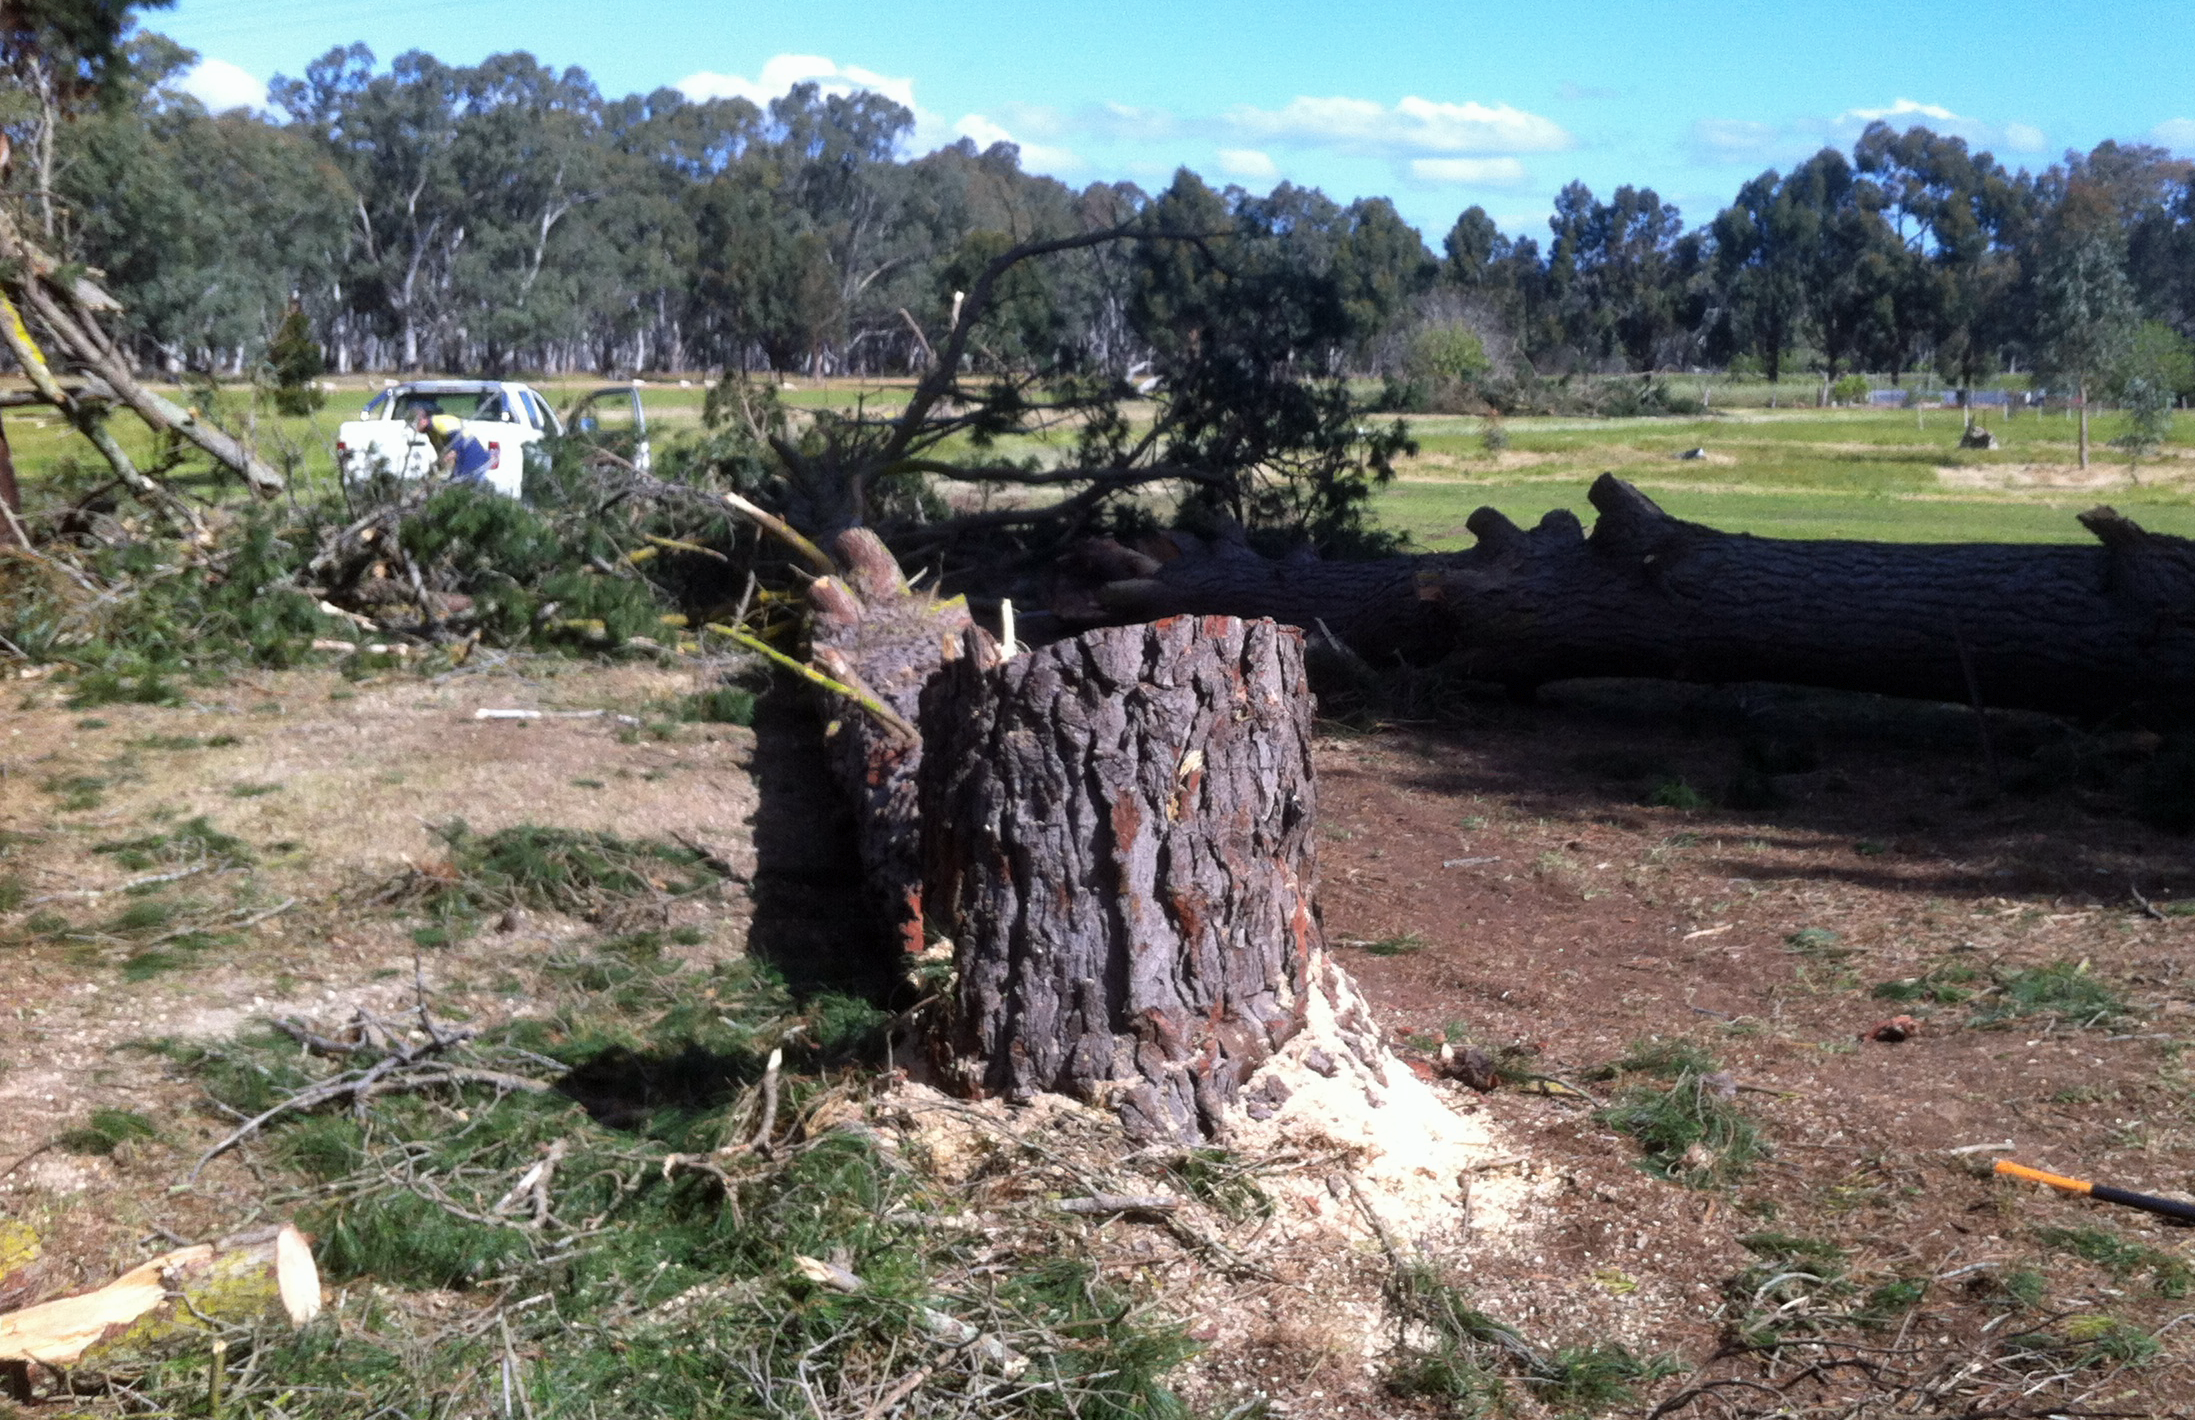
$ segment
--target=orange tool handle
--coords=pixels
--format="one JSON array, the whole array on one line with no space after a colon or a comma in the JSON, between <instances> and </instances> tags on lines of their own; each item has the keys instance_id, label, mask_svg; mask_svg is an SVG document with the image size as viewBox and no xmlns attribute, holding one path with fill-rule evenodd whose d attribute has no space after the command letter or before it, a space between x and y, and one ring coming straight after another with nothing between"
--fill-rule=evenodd
<instances>
[{"instance_id":1,"label":"orange tool handle","mask_svg":"<svg viewBox=\"0 0 2195 1420\"><path fill-rule=\"evenodd\" d=\"M2090 1194L2094 1186L2091 1182L2054 1174L2025 1166L2000 1158L1994 1165L1996 1173L2048 1185L2064 1191L2082 1194Z\"/></svg>"},{"instance_id":2,"label":"orange tool handle","mask_svg":"<svg viewBox=\"0 0 2195 1420\"><path fill-rule=\"evenodd\" d=\"M2195 1203L2144 1194L2116 1187L2057 1175L1999 1159L1994 1168L1998 1174L2042 1183L2061 1190L2090 1196L2100 1201L2113 1203L2188 1222L2195 1222Z\"/></svg>"}]
</instances>

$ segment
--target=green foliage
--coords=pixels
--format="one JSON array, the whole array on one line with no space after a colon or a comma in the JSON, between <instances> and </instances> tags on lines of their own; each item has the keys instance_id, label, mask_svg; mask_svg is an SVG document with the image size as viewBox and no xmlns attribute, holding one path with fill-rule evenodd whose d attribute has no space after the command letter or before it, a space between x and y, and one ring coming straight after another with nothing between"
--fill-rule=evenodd
<instances>
[{"instance_id":1,"label":"green foliage","mask_svg":"<svg viewBox=\"0 0 2195 1420\"><path fill-rule=\"evenodd\" d=\"M521 824L485 835L476 834L461 820L454 820L437 830L449 853L447 872L420 875L420 906L447 931L463 932L482 915L518 908L553 911L599 920L631 906L662 904L709 889L724 880L724 869L701 850L660 840L628 840L609 833Z\"/></svg>"},{"instance_id":2,"label":"green foliage","mask_svg":"<svg viewBox=\"0 0 2195 1420\"><path fill-rule=\"evenodd\" d=\"M352 1289L342 1322L259 1343L249 1370L230 1378L238 1414L275 1404L297 1420L334 1420L392 1406L417 1414L489 1412L499 1406L507 1344L519 1358L509 1377L539 1413L669 1417L795 1413L856 1414L896 1384L974 1396L1005 1380L996 1357L1026 1357L1015 1414L1180 1420L1187 1413L1165 1387L1165 1373L1194 1350L1181 1331L1109 1286L1058 1231L1010 1245L924 1221L967 1205L861 1130L801 1132L793 1123L844 1086L822 1072L843 1004L795 1009L775 979L742 960L699 971L618 951L562 962L566 991L552 1015L515 1022L467 1045L459 1060L538 1075L546 1063L567 1068L559 1093L500 1092L484 1085L380 1096L363 1109L281 1116L257 1150L316 1199L303 1216L327 1278ZM268 1031L214 1046L172 1043L160 1048L229 1110L258 1112L333 1067L300 1057L293 1041ZM778 1150L768 1158L725 1151L719 1173L676 1166L670 1157L752 1137L765 1055L784 1044ZM419 1298L420 1290L454 1291L478 1300L543 1295L548 1305L506 1309L508 1330L448 1327L447 1297ZM203 1370L177 1363L141 1383L153 1403L181 1410L206 1393ZM562 1155L545 1180L547 1222L495 1205L555 1145ZM800 1259L826 1259L862 1280L852 1293L809 1282Z\"/></svg>"},{"instance_id":3,"label":"green foliage","mask_svg":"<svg viewBox=\"0 0 2195 1420\"><path fill-rule=\"evenodd\" d=\"M1421 412L1459 413L1483 405L1478 386L1494 368L1479 333L1463 322L1433 322L1420 327L1406 343L1401 378L1390 377L1382 400L1386 407Z\"/></svg>"},{"instance_id":4,"label":"green foliage","mask_svg":"<svg viewBox=\"0 0 2195 1420\"><path fill-rule=\"evenodd\" d=\"M1654 786L1647 796L1646 801L1649 805L1689 811L1708 807L1708 800L1682 778L1662 780Z\"/></svg>"},{"instance_id":5,"label":"green foliage","mask_svg":"<svg viewBox=\"0 0 2195 1420\"><path fill-rule=\"evenodd\" d=\"M1971 998L1974 994L1970 987L1984 977L1979 968L1953 961L1939 963L1920 975L1878 983L1870 993L1876 998L1902 1003L1921 1003L1943 1005L1958 1004Z\"/></svg>"},{"instance_id":6,"label":"green foliage","mask_svg":"<svg viewBox=\"0 0 2195 1420\"><path fill-rule=\"evenodd\" d=\"M1385 957L1411 955L1421 951L1428 945L1422 937L1414 933L1400 933L1364 943L1364 950L1371 955Z\"/></svg>"},{"instance_id":7,"label":"green foliage","mask_svg":"<svg viewBox=\"0 0 2195 1420\"><path fill-rule=\"evenodd\" d=\"M1719 1070L1719 1062L1697 1043L1685 1037L1650 1036L1634 1043L1624 1056L1593 1072L1589 1078L1612 1079L1624 1074L1645 1074L1659 1079L1672 1080L1688 1075L1705 1076Z\"/></svg>"},{"instance_id":8,"label":"green foliage","mask_svg":"<svg viewBox=\"0 0 2195 1420\"><path fill-rule=\"evenodd\" d=\"M312 639L338 629L294 583L314 540L310 525L284 524L272 510L248 509L221 530L217 547L203 550L156 535L116 543L96 542L75 552L90 578L110 589L107 595L85 598L72 583L0 583L0 631L35 660L64 662L74 668L69 704L80 709L115 703L176 704L184 697L181 681L210 681L232 666L289 667L304 659Z\"/></svg>"},{"instance_id":9,"label":"green foliage","mask_svg":"<svg viewBox=\"0 0 2195 1420\"><path fill-rule=\"evenodd\" d=\"M1865 375L1852 374L1841 377L1831 384L1829 391L1830 399L1841 404L1860 404L1867 401L1871 386Z\"/></svg>"},{"instance_id":10,"label":"green foliage","mask_svg":"<svg viewBox=\"0 0 2195 1420\"><path fill-rule=\"evenodd\" d=\"M2065 1317L2054 1329L2011 1336L2005 1343L2006 1362L2027 1369L2060 1371L2147 1364L2159 1354L2162 1345L2151 1332L2118 1318L2101 1314L2087 1314Z\"/></svg>"},{"instance_id":11,"label":"green foliage","mask_svg":"<svg viewBox=\"0 0 2195 1420\"><path fill-rule=\"evenodd\" d=\"M719 723L748 726L753 724L756 697L753 691L737 686L721 686L684 697L678 708L680 719L687 722L704 723Z\"/></svg>"},{"instance_id":12,"label":"green foliage","mask_svg":"<svg viewBox=\"0 0 2195 1420\"><path fill-rule=\"evenodd\" d=\"M402 527L403 548L417 562L437 569L438 580L473 598L475 618L487 640L510 646L534 640L620 645L632 637L659 634L665 601L653 583L640 576L604 575L596 564L624 558L603 524L594 518L564 521L483 488L455 484L438 491Z\"/></svg>"},{"instance_id":13,"label":"green foliage","mask_svg":"<svg viewBox=\"0 0 2195 1420\"><path fill-rule=\"evenodd\" d=\"M1465 1290L1428 1263L1403 1262L1390 1284L1390 1300L1426 1337L1405 1343L1389 1376L1389 1385L1398 1395L1443 1401L1457 1416L1486 1417L1511 1413L1511 1385L1560 1416L1585 1417L1635 1403L1634 1384L1659 1379L1683 1369L1671 1358L1642 1359L1617 1342L1542 1351L1529 1346L1517 1329L1471 1305Z\"/></svg>"},{"instance_id":14,"label":"green foliage","mask_svg":"<svg viewBox=\"0 0 2195 1420\"><path fill-rule=\"evenodd\" d=\"M2061 961L2007 975L1980 998L1982 1007L1968 1022L1982 1028L2006 1028L2015 1022L2040 1015L2052 1015L2068 1026L2082 1027L2106 1024L2131 1014L2127 1004L2109 984L2089 971L2086 961L2077 963Z\"/></svg>"},{"instance_id":15,"label":"green foliage","mask_svg":"<svg viewBox=\"0 0 2195 1420\"><path fill-rule=\"evenodd\" d=\"M133 838L94 845L93 853L113 855L123 867L136 871L179 865L245 865L254 859L245 841L216 829L207 817L200 814L171 829Z\"/></svg>"},{"instance_id":16,"label":"green foliage","mask_svg":"<svg viewBox=\"0 0 2195 1420\"><path fill-rule=\"evenodd\" d=\"M150 1120L136 1112L115 1108L100 1108L93 1111L87 1125L64 1131L57 1139L58 1146L73 1153L88 1155L110 1155L121 1145L133 1140L157 1138L158 1131Z\"/></svg>"},{"instance_id":17,"label":"green foliage","mask_svg":"<svg viewBox=\"0 0 2195 1420\"><path fill-rule=\"evenodd\" d=\"M2122 1278L2147 1272L2153 1290L2161 1297L2176 1299L2187 1296L2195 1287L2195 1267L2174 1253L2129 1239L2102 1227L2064 1228L2048 1227L2037 1229L2036 1237L2046 1248L2071 1253Z\"/></svg>"},{"instance_id":18,"label":"green foliage","mask_svg":"<svg viewBox=\"0 0 2195 1420\"><path fill-rule=\"evenodd\" d=\"M1256 1179L1264 1164L1244 1160L1223 1147L1201 1146L1187 1148L1163 1161L1165 1170L1189 1193L1237 1222L1251 1217L1266 1218L1273 1214L1273 1201Z\"/></svg>"},{"instance_id":19,"label":"green foliage","mask_svg":"<svg viewBox=\"0 0 2195 1420\"><path fill-rule=\"evenodd\" d=\"M1665 1088L1643 1086L1626 1089L1595 1116L1601 1123L1633 1138L1645 1150L1638 1167L1657 1177L1698 1189L1720 1186L1741 1179L1765 1150L1757 1126L1693 1067L1700 1058L1686 1051L1683 1060L1667 1059L1661 1063L1675 1070L1673 1082Z\"/></svg>"},{"instance_id":20,"label":"green foliage","mask_svg":"<svg viewBox=\"0 0 2195 1420\"><path fill-rule=\"evenodd\" d=\"M312 337L311 324L302 306L292 302L268 347L268 365L275 382L274 397L276 408L283 414L295 417L313 414L325 405L328 396L318 383L326 368L322 350Z\"/></svg>"}]
</instances>

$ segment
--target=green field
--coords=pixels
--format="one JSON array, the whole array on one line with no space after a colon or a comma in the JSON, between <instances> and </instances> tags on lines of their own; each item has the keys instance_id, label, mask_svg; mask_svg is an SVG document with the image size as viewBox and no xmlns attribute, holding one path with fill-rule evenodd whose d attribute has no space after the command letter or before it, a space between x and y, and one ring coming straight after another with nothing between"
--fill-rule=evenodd
<instances>
[{"instance_id":1,"label":"green field","mask_svg":"<svg viewBox=\"0 0 2195 1420\"><path fill-rule=\"evenodd\" d=\"M2195 416L2183 416L2171 444L2136 470L2107 441L2121 431L2119 416L2104 412L2094 420L2092 468L2084 474L2075 468L2075 424L2061 413L1989 414L2003 447L1986 452L1957 449L1963 418L1956 410L1746 409L1703 417L1650 419L1520 418L1503 421L1509 444L1498 456L1485 450L1485 422L1473 417L1423 416L1409 420L1420 451L1373 503L1377 520L1431 550L1470 545L1464 522L1474 509L1488 504L1527 525L1555 506L1592 518L1584 492L1604 470L1639 484L1674 515L1730 530L1774 536L1927 541L2082 541L2074 513L2107 502L2153 530L2195 537ZM217 416L231 428L249 425L261 450L308 488L326 486L331 476L333 433L383 381L348 379L315 417L285 418L251 410L248 390L225 390ZM63 459L97 459L53 414L13 411L5 419L20 474L33 486ZM650 382L643 391L651 427L661 442L697 431L707 390L695 380ZM779 398L792 408L890 408L904 401L908 386L797 381L780 388ZM560 409L603 380L558 379L535 382ZM149 458L152 442L134 418L123 415L113 423L126 448ZM1042 453L1041 445L1010 440L1009 454ZM1706 451L1703 459L1679 459L1690 448Z\"/></svg>"},{"instance_id":2,"label":"green field","mask_svg":"<svg viewBox=\"0 0 2195 1420\"><path fill-rule=\"evenodd\" d=\"M1923 541L2083 541L2087 536L2073 515L2106 502L2153 530L2195 537L2195 423L2185 418L2168 447L2135 469L2107 441L2121 430L2117 415L2100 414L2092 424L2092 466L2084 473L2076 467L2075 423L2057 413L1990 419L2003 447L1994 451L1961 451L1957 445L1964 418L1956 411L1797 410L1672 419L1514 419L1504 422L1509 447L1497 456L1485 451L1482 420L1427 417L1411 421L1421 451L1373 504L1379 521L1433 550L1470 545L1463 523L1475 508L1490 505L1527 525L1555 506L1592 518L1585 491L1601 472L1611 472L1640 486L1674 515L1729 530L1772 536ZM1677 457L1692 448L1706 451L1702 460Z\"/></svg>"}]
</instances>

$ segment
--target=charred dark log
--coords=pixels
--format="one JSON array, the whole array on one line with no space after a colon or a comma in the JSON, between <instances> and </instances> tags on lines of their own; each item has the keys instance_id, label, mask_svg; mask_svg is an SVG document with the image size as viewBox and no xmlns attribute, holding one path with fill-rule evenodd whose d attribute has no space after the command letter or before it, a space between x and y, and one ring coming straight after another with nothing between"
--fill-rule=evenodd
<instances>
[{"instance_id":1,"label":"charred dark log","mask_svg":"<svg viewBox=\"0 0 2195 1420\"><path fill-rule=\"evenodd\" d=\"M885 545L867 529L842 532L834 546L844 577L823 576L810 585L813 661L822 672L855 693L856 698L837 697L838 717L829 729L829 758L835 775L855 806L858 843L866 882L895 940L909 953L924 946L919 836L915 776L923 758L923 745L914 728L922 691L944 662L945 652L974 627L964 601L913 592Z\"/></svg>"},{"instance_id":2,"label":"charred dark log","mask_svg":"<svg viewBox=\"0 0 2195 1420\"><path fill-rule=\"evenodd\" d=\"M1268 621L1178 618L1090 633L1000 662L987 640L971 635L921 700L925 755L920 777L926 908L954 938L959 984L953 1051L973 1088L1018 1099L1049 1090L1113 1105L1141 1137L1212 1137L1252 1073L1303 1027L1311 993L1334 1005L1317 913L1311 720L1301 635Z\"/></svg>"},{"instance_id":3,"label":"charred dark log","mask_svg":"<svg viewBox=\"0 0 2195 1420\"><path fill-rule=\"evenodd\" d=\"M2195 704L2195 541L2147 532L2107 507L2080 516L2101 545L1903 544L1772 539L1725 533L1672 518L1631 485L1603 474L1589 494L1600 515L1589 537L1567 511L1551 512L1529 533L1488 507L1468 520L1479 544L1465 552L1357 563L1267 560L1238 545L1208 545L1176 533L1152 555L1096 544L1064 572L1053 609L1070 625L1187 614L1269 617L1316 632L1322 625L1365 658L1429 661L1454 653L1468 675L1522 687L1578 676L1634 676L1710 682L1771 681L1964 702L1975 694L1989 706L2096 715L2140 703Z\"/></svg>"}]
</instances>

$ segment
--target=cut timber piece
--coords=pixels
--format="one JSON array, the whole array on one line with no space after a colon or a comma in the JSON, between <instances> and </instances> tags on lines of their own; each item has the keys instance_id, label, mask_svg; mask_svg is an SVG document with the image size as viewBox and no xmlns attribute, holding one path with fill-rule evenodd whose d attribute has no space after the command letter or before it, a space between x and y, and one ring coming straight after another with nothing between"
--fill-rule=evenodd
<instances>
[{"instance_id":1,"label":"cut timber piece","mask_svg":"<svg viewBox=\"0 0 2195 1420\"><path fill-rule=\"evenodd\" d=\"M308 1241L290 1224L278 1228L180 1249L152 1259L95 1291L42 1303L0 1317L0 1363L34 1363L54 1370L123 1375L139 1372L162 1358L195 1349L211 1339L212 1324L245 1325L268 1322L302 1326L319 1314L320 1284Z\"/></svg>"},{"instance_id":2,"label":"cut timber piece","mask_svg":"<svg viewBox=\"0 0 2195 1420\"><path fill-rule=\"evenodd\" d=\"M1726 533L1670 517L1635 487L1604 474L1588 495L1600 515L1589 537L1572 514L1557 509L1528 532L1489 507L1468 519L1479 543L1468 551L1355 563L1265 559L1238 543L1207 543L1176 533L1149 557L1103 542L1086 547L1061 570L1052 608L1073 626L1184 614L1268 617L1317 633L1322 626L1368 661L1455 659L1464 674L1521 688L1573 677L1655 677L1700 682L1769 681L2094 716L2136 705L2195 703L2195 541L2148 532L2106 507L2080 516L2095 544L1920 544L1773 539Z\"/></svg>"},{"instance_id":3,"label":"cut timber piece","mask_svg":"<svg viewBox=\"0 0 2195 1420\"><path fill-rule=\"evenodd\" d=\"M818 578L808 589L813 613L812 644L814 664L832 679L880 703L909 727L915 722L922 690L942 664L948 647L975 628L964 600L912 591L885 545L866 528L842 532L833 547L845 574ZM904 729L841 696L834 697L837 722L827 748L834 775L854 805L863 874L897 944L911 954L923 949L915 775L923 756L923 745Z\"/></svg>"},{"instance_id":4,"label":"cut timber piece","mask_svg":"<svg viewBox=\"0 0 2195 1420\"><path fill-rule=\"evenodd\" d=\"M1051 1091L1111 1105L1139 1138L1221 1137L1246 1080L1304 1026L1308 992L1319 988L1323 937L1317 911L1310 701L1300 633L1271 623L1210 616L1110 629L1031 650L1001 664L989 639L970 635L921 699L924 757L920 776L925 908L954 941L960 993L949 1047L964 1087L1016 1100Z\"/></svg>"}]
</instances>

